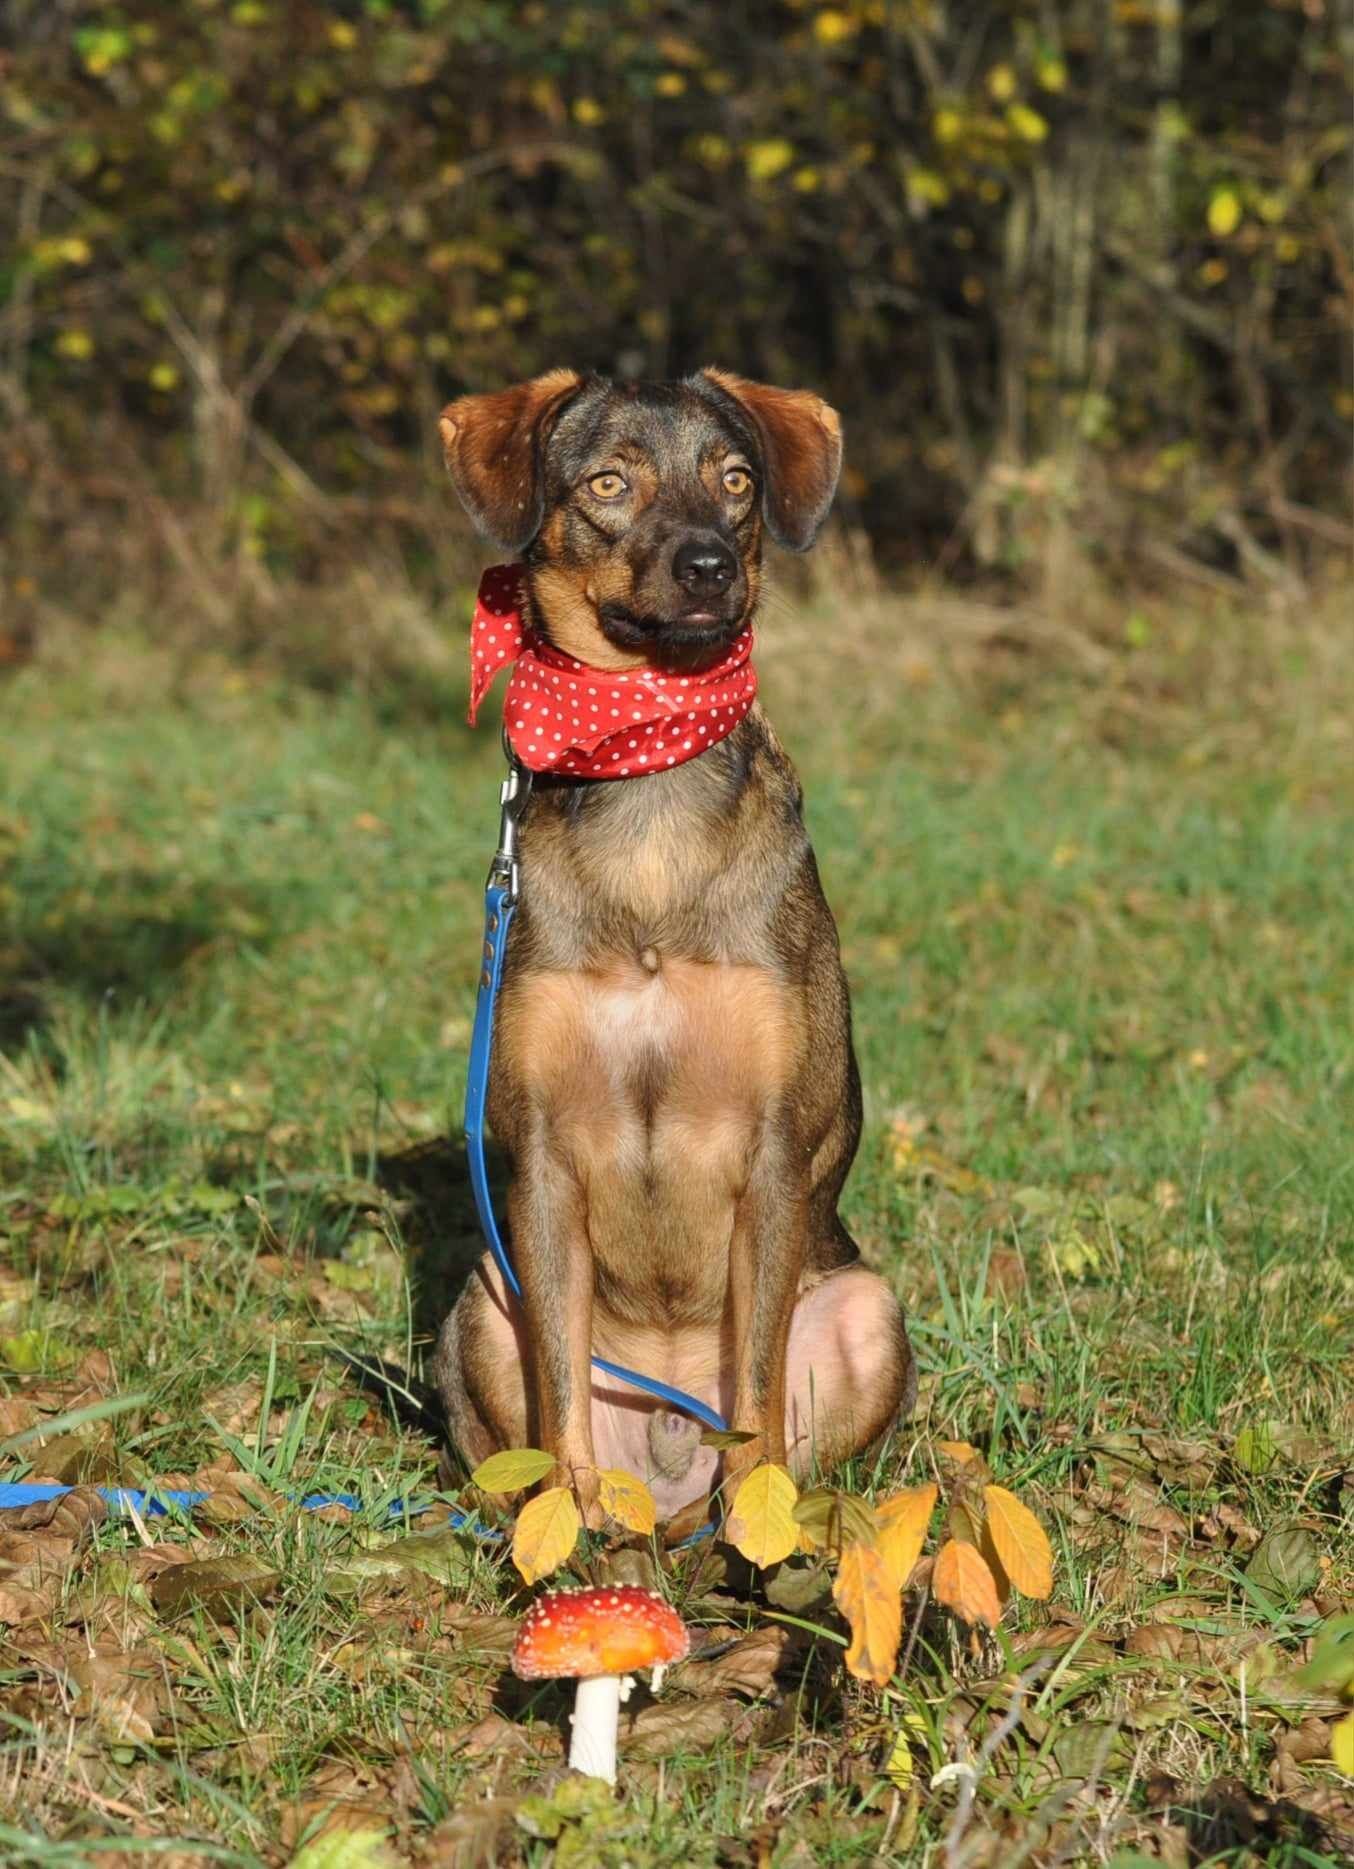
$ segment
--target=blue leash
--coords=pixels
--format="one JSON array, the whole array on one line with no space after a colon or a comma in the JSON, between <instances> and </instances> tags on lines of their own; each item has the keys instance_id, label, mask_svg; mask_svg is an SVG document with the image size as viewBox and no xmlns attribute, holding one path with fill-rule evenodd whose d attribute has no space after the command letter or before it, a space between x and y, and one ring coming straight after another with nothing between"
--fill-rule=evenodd
<instances>
[{"instance_id":1,"label":"blue leash","mask_svg":"<svg viewBox=\"0 0 1354 1869\"><path fill-rule=\"evenodd\" d=\"M531 792L532 774L514 758L504 738L510 768L500 790L501 813L499 842L487 880L484 946L470 1050L465 1105L465 1137L471 1184L481 1228L507 1288L519 1299L523 1291L498 1228L489 1189L484 1148L484 1125L496 1001L501 982L509 932L520 891L518 832ZM666 1402L715 1430L725 1430L727 1423L713 1408L678 1388L593 1355L593 1369Z\"/></svg>"}]
</instances>

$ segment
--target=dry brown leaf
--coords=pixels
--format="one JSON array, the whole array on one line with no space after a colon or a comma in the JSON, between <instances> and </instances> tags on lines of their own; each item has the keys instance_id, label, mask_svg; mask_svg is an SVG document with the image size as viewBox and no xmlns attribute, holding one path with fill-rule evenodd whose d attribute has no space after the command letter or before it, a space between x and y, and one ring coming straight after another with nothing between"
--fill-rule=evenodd
<instances>
[{"instance_id":1,"label":"dry brown leaf","mask_svg":"<svg viewBox=\"0 0 1354 1869\"><path fill-rule=\"evenodd\" d=\"M983 1623L994 1629L1001 1614L996 1583L988 1564L975 1546L963 1541L951 1539L940 1550L933 1565L931 1584L935 1599L971 1624Z\"/></svg>"},{"instance_id":2,"label":"dry brown leaf","mask_svg":"<svg viewBox=\"0 0 1354 1869\"><path fill-rule=\"evenodd\" d=\"M926 1484L886 1498L876 1506L876 1546L897 1589L905 1589L921 1551L939 1489L933 1484Z\"/></svg>"},{"instance_id":3,"label":"dry brown leaf","mask_svg":"<svg viewBox=\"0 0 1354 1869\"><path fill-rule=\"evenodd\" d=\"M1046 1599L1052 1593L1052 1554L1046 1534L1032 1512L1008 1490L995 1484L988 1484L982 1489L987 1511L987 1526L1002 1567L1016 1589L1038 1600Z\"/></svg>"},{"instance_id":4,"label":"dry brown leaf","mask_svg":"<svg viewBox=\"0 0 1354 1869\"><path fill-rule=\"evenodd\" d=\"M478 1800L466 1797L453 1816L436 1826L425 1838L419 1860L428 1869L485 1869L485 1865L511 1860L507 1846L512 1838L518 1801L504 1796Z\"/></svg>"},{"instance_id":5,"label":"dry brown leaf","mask_svg":"<svg viewBox=\"0 0 1354 1869\"><path fill-rule=\"evenodd\" d=\"M847 1670L854 1676L885 1687L892 1678L901 1637L901 1595L890 1568L878 1550L868 1545L853 1542L842 1550L832 1595L851 1628L852 1640L846 1655Z\"/></svg>"},{"instance_id":6,"label":"dry brown leaf","mask_svg":"<svg viewBox=\"0 0 1354 1869\"><path fill-rule=\"evenodd\" d=\"M550 1728L538 1728L531 1731L497 1713L490 1712L461 1735L457 1749L462 1756L476 1757L500 1755L529 1755L542 1751L562 1751L559 1734Z\"/></svg>"},{"instance_id":7,"label":"dry brown leaf","mask_svg":"<svg viewBox=\"0 0 1354 1869\"><path fill-rule=\"evenodd\" d=\"M58 1580L49 1578L41 1588L0 1581L0 1626L17 1627L47 1619L54 1613L59 1589Z\"/></svg>"},{"instance_id":8,"label":"dry brown leaf","mask_svg":"<svg viewBox=\"0 0 1354 1869\"><path fill-rule=\"evenodd\" d=\"M192 1561L163 1570L150 1582L149 1595L158 1613L171 1617L197 1606L212 1615L230 1615L239 1609L268 1599L282 1582L282 1572L251 1554Z\"/></svg>"},{"instance_id":9,"label":"dry brown leaf","mask_svg":"<svg viewBox=\"0 0 1354 1869\"><path fill-rule=\"evenodd\" d=\"M78 1717L90 1718L107 1738L120 1742L133 1741L143 1743L152 1739L162 1721L168 1699L162 1662L148 1650L128 1651L100 1644L93 1651L75 1654L64 1664L68 1685L74 1696L73 1710Z\"/></svg>"},{"instance_id":10,"label":"dry brown leaf","mask_svg":"<svg viewBox=\"0 0 1354 1869\"><path fill-rule=\"evenodd\" d=\"M108 1516L108 1505L95 1487L77 1487L63 1495L4 1512L3 1525L8 1530L49 1529L62 1536L82 1543Z\"/></svg>"},{"instance_id":11,"label":"dry brown leaf","mask_svg":"<svg viewBox=\"0 0 1354 1869\"><path fill-rule=\"evenodd\" d=\"M662 1699L623 1718L618 1746L627 1758L660 1758L676 1752L699 1751L727 1738L760 1730L763 1710L731 1698L673 1699Z\"/></svg>"},{"instance_id":12,"label":"dry brown leaf","mask_svg":"<svg viewBox=\"0 0 1354 1869\"><path fill-rule=\"evenodd\" d=\"M798 1633L783 1626L769 1625L758 1628L734 1642L726 1651L707 1660L696 1659L681 1664L672 1677L674 1689L684 1693L701 1696L735 1693L754 1698L770 1689L777 1670L801 1644Z\"/></svg>"}]
</instances>

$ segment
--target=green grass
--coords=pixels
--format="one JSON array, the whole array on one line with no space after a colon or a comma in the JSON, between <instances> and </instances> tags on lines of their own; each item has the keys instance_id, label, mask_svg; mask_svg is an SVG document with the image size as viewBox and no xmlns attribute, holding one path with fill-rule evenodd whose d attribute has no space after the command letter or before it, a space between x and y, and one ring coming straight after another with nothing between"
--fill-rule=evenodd
<instances>
[{"instance_id":1,"label":"green grass","mask_svg":"<svg viewBox=\"0 0 1354 1869\"><path fill-rule=\"evenodd\" d=\"M923 1615L907 1670L884 1695L843 1679L838 1645L806 1634L767 1696L672 1702L712 1710L679 1751L629 1764L615 1805L569 1807L548 1751L562 1703L503 1678L504 1622L522 1603L492 1547L444 1538L441 1576L343 1582L355 1549L385 1538L388 1501L430 1491L435 1450L416 1428L395 1428L331 1353L338 1346L416 1368L474 1240L455 1138L499 762L493 731L468 734L458 693L324 695L207 662L187 677L130 644L107 645L84 671L27 670L0 691L0 1136L0 1434L107 1389L150 1399L6 1465L132 1479L254 1467L275 1500L237 1523L138 1529L110 1523L46 1560L0 1543L0 1578L49 1593L0 1650L0 1849L15 1863L83 1863L120 1840L189 1839L203 1861L277 1862L332 1797L385 1826L403 1860L637 1863L943 1860L959 1788L930 1778L992 1737L1041 1624L1067 1625L986 1767L954 1861L1004 1863L1061 1849L1062 1859L1336 1863L1354 1808L1329 1762L1293 1758L1284 1736L1334 1710L1290 1683L1311 1631L1354 1597L1349 1450L1354 1441L1354 902L1354 687L1331 622L1162 616L1149 650L1099 650L1089 672L1001 648L949 653L907 605L876 605L842 642L830 612L772 615L766 662L771 712L805 776L813 832L852 978L868 1131L847 1197L850 1223L912 1312L923 1399L867 1483L875 1491L932 1471L936 1440L969 1439L1050 1525L1060 1566L1053 1605L1012 1607L1004 1640L973 1653L949 1623ZM172 1616L154 1592L166 1553L196 1536L195 1554L251 1556L275 1573L254 1602ZM1296 1526L1312 1573L1290 1599L1244 1575L1255 1533ZM673 1585L696 1621L767 1627L690 1560ZM351 1488L367 1502L354 1523L301 1518L275 1499L292 1488ZM1262 1474L1235 1458L1238 1433L1271 1422L1281 1446ZM906 1714L916 1763L901 1787L883 1769ZM1250 1856L1224 1780L1254 1794ZM1181 1653L1142 1653L1142 1625L1165 1624Z\"/></svg>"}]
</instances>

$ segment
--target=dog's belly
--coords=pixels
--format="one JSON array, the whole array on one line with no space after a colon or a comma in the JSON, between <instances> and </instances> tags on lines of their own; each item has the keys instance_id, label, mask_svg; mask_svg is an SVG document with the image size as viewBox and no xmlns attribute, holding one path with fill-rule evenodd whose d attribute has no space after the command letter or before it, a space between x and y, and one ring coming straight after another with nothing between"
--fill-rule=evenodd
<instances>
[{"instance_id":1,"label":"dog's belly","mask_svg":"<svg viewBox=\"0 0 1354 1869\"><path fill-rule=\"evenodd\" d=\"M803 1065L803 1020L797 991L766 968L666 960L651 951L579 974L537 973L516 979L500 1018L527 1100L544 1116L546 1145L568 1171L580 1192L596 1277L594 1327L600 1346L609 1320L664 1329L719 1325L726 1302L729 1250L736 1212L768 1120L775 1120L783 1092Z\"/></svg>"}]
</instances>

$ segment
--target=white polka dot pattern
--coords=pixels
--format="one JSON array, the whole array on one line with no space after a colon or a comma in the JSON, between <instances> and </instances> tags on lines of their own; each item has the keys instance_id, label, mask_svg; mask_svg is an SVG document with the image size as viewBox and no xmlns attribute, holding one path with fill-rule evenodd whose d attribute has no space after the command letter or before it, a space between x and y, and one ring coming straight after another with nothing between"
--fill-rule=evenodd
<instances>
[{"instance_id":1,"label":"white polka dot pattern","mask_svg":"<svg viewBox=\"0 0 1354 1869\"><path fill-rule=\"evenodd\" d=\"M625 673L597 670L555 649L524 625L524 568L515 564L488 568L481 580L471 633L471 696L469 719L473 725L484 694L503 667L514 665L505 701L505 725L514 754L529 769L595 779L632 778L684 764L727 736L751 708L758 682L751 660L753 631L745 628L721 662L700 674L682 675L644 668Z\"/></svg>"}]
</instances>

